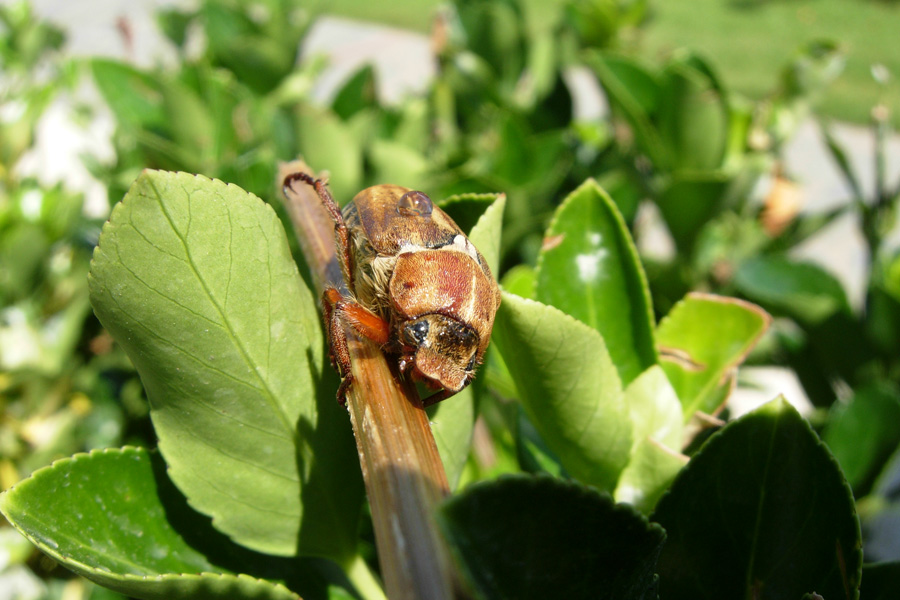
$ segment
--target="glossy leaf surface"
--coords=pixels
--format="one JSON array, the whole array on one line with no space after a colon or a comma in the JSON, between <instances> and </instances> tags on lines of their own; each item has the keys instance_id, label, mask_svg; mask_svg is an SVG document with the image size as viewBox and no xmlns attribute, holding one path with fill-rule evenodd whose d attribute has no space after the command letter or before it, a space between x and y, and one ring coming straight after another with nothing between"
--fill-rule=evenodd
<instances>
[{"instance_id":1,"label":"glossy leaf surface","mask_svg":"<svg viewBox=\"0 0 900 600\"><path fill-rule=\"evenodd\" d=\"M661 355L661 364L680 399L685 417L690 418L697 410L713 414L722 404L721 386L727 383L731 370L739 364L770 324L770 316L755 305L732 298L696 293L691 293L676 304L665 318L659 323L656 334L657 345Z\"/></svg>"},{"instance_id":2,"label":"glossy leaf surface","mask_svg":"<svg viewBox=\"0 0 900 600\"><path fill-rule=\"evenodd\" d=\"M536 296L539 301L554 306L596 329L601 333L622 381L626 385L657 361L653 338L653 318L646 278L627 228L613 201L593 180L589 180L569 195L557 211L545 237L545 244L540 254L537 272Z\"/></svg>"},{"instance_id":3,"label":"glossy leaf surface","mask_svg":"<svg viewBox=\"0 0 900 600\"><path fill-rule=\"evenodd\" d=\"M190 175L147 171L138 179L105 226L93 260L90 284L92 304L102 323L125 349L141 376L151 404L151 415L172 479L198 510L214 517L216 526L241 544L266 553L323 555L342 561L355 552L356 513L361 497L359 471L346 416L326 393L316 394L323 367L324 343L314 300L303 284L292 259L281 223L269 206L236 187Z\"/></svg>"},{"instance_id":4,"label":"glossy leaf surface","mask_svg":"<svg viewBox=\"0 0 900 600\"><path fill-rule=\"evenodd\" d=\"M165 490L165 465L140 447L97 451L62 460L36 472L0 497L0 508L10 521L40 549L68 568L106 587L137 598L158 599L223 599L236 597L275 600L297 599L296 595L281 585L243 575L235 575L210 562L207 556L190 545L183 533L173 528L168 514L172 488Z\"/></svg>"},{"instance_id":5,"label":"glossy leaf surface","mask_svg":"<svg viewBox=\"0 0 900 600\"><path fill-rule=\"evenodd\" d=\"M485 599L515 598L522 600L545 598L638 600L656 598L654 567L665 533L628 507L614 504L610 497L583 486L546 477L508 476L492 482L475 485L449 500L440 509L439 522L463 571L477 592L477 597Z\"/></svg>"},{"instance_id":6,"label":"glossy leaf surface","mask_svg":"<svg viewBox=\"0 0 900 600\"><path fill-rule=\"evenodd\" d=\"M514 380L523 406L530 420L570 474L585 483L611 492L627 461L631 446L631 425L624 402L620 380L601 336L597 331L553 307L504 293L494 330L493 338Z\"/></svg>"},{"instance_id":7,"label":"glossy leaf surface","mask_svg":"<svg viewBox=\"0 0 900 600\"><path fill-rule=\"evenodd\" d=\"M672 600L733 598L794 599L814 591L829 599L857 599L862 559L859 525L851 492L831 454L796 410L781 398L765 405L723 428L709 439L675 481L668 494L661 499L652 518L666 529L668 539L659 560L660 596Z\"/></svg>"}]
</instances>

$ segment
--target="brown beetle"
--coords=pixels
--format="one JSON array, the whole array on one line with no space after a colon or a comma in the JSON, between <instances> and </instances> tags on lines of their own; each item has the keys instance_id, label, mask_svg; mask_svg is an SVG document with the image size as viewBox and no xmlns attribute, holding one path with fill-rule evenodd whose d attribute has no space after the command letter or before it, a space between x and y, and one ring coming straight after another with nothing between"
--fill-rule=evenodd
<instances>
[{"instance_id":1,"label":"brown beetle","mask_svg":"<svg viewBox=\"0 0 900 600\"><path fill-rule=\"evenodd\" d=\"M484 258L450 217L421 192L394 185L379 185L363 190L341 211L323 181L302 173L293 173L283 180L286 188L298 180L312 185L334 222L337 254L348 293L343 295L336 287L327 287L323 294L323 314L333 362L343 378L337 397L342 405L352 380L349 354L343 323L349 324L355 331L379 345L385 351L398 357L399 369L433 389L442 389L422 402L428 406L454 395L470 383L485 353L500 300L499 288Z\"/></svg>"}]
</instances>

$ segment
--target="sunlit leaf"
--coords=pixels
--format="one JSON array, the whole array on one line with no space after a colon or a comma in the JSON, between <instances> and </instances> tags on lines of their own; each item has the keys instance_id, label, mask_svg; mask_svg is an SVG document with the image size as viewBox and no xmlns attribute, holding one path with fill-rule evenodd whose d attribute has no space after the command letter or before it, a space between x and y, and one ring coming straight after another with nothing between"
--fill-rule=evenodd
<instances>
[{"instance_id":1,"label":"sunlit leaf","mask_svg":"<svg viewBox=\"0 0 900 600\"><path fill-rule=\"evenodd\" d=\"M609 196L594 181L589 180L568 196L558 210L546 234L537 269L536 299L553 306L597 329L601 334L625 386L657 361L653 338L653 319L646 279L633 242L622 218Z\"/></svg>"},{"instance_id":2,"label":"sunlit leaf","mask_svg":"<svg viewBox=\"0 0 900 600\"><path fill-rule=\"evenodd\" d=\"M630 503L648 513L688 459L680 454L683 426L681 405L675 392L661 367L654 365L633 381L625 390L625 401L633 427L633 443L630 460L619 481L615 493L616 500Z\"/></svg>"},{"instance_id":3,"label":"sunlit leaf","mask_svg":"<svg viewBox=\"0 0 900 600\"><path fill-rule=\"evenodd\" d=\"M656 338L661 357L661 364L681 401L685 418L689 418L697 411L712 413L719 409L723 400L721 390L732 374L732 370L742 361L767 328L771 319L767 313L755 305L737 299L705 294L691 293L675 305L666 317L661 320L656 331Z\"/></svg>"},{"instance_id":4,"label":"sunlit leaf","mask_svg":"<svg viewBox=\"0 0 900 600\"><path fill-rule=\"evenodd\" d=\"M356 517L361 491L358 467L346 415L321 389L324 345L315 302L300 278L280 222L269 206L238 188L197 176L147 171L135 183L104 228L92 265L89 289L96 314L137 366L150 401L152 419L173 480L198 510L214 517L216 526L243 545L276 555L313 554L343 560L355 553Z\"/></svg>"},{"instance_id":5,"label":"sunlit leaf","mask_svg":"<svg viewBox=\"0 0 900 600\"><path fill-rule=\"evenodd\" d=\"M504 293L494 330L493 338L514 381L523 406L530 420L570 475L587 484L611 491L627 461L631 446L631 425L624 402L621 382L602 338L597 331L553 307Z\"/></svg>"},{"instance_id":6,"label":"sunlit leaf","mask_svg":"<svg viewBox=\"0 0 900 600\"><path fill-rule=\"evenodd\" d=\"M210 562L209 558L186 540L186 532L175 529L170 521L171 502L177 493L165 479L165 465L142 448L96 451L60 461L35 473L0 496L0 508L9 521L40 549L68 568L104 586L133 597L151 599L225 599L234 597L279 600L298 599L296 595L281 585L244 575L237 575Z\"/></svg>"}]
</instances>

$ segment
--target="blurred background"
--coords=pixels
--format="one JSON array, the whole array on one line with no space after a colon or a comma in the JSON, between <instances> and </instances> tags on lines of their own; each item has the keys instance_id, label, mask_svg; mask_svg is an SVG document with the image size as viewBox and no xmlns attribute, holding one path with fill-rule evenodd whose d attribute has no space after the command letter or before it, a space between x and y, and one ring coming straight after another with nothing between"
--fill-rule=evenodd
<instances>
[{"instance_id":1,"label":"blurred background","mask_svg":"<svg viewBox=\"0 0 900 600\"><path fill-rule=\"evenodd\" d=\"M200 173L242 186L280 209L276 165L302 154L315 169L330 171L333 192L341 203L368 185L390 182L425 190L438 199L461 191L508 193L500 274L509 285L528 279L554 208L588 176L597 179L616 201L637 242L659 317L690 289L732 295L758 303L777 317L771 331L750 358L728 407L732 417L781 392L805 413L837 456L859 499L868 559L900 559L898 489L900 398L900 264L895 223L900 172L900 141L894 133L900 106L899 2L884 0L522 0L393 1L207 0L1 0L0 5L0 489L6 489L32 471L78 451L128 444L155 447L142 387L129 361L91 314L85 277L102 222L144 167ZM0 525L0 598L118 598L56 567L9 527Z\"/></svg>"}]
</instances>

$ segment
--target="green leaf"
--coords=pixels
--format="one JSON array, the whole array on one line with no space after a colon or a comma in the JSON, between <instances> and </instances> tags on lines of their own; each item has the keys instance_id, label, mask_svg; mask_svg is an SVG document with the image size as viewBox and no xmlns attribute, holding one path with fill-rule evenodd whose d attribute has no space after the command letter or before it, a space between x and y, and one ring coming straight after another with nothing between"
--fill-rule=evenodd
<instances>
[{"instance_id":1,"label":"green leaf","mask_svg":"<svg viewBox=\"0 0 900 600\"><path fill-rule=\"evenodd\" d=\"M332 103L332 109L341 120L346 121L363 109L377 107L377 93L375 73L372 64L366 64L355 72L343 85L336 95Z\"/></svg>"},{"instance_id":2,"label":"green leaf","mask_svg":"<svg viewBox=\"0 0 900 600\"><path fill-rule=\"evenodd\" d=\"M273 6L261 11L252 11L246 3L231 3L211 2L202 4L202 13L209 56L217 66L221 65L232 71L238 79L261 95L270 92L291 73L295 66L298 46L309 20L299 13L289 14L286 8Z\"/></svg>"},{"instance_id":3,"label":"green leaf","mask_svg":"<svg viewBox=\"0 0 900 600\"><path fill-rule=\"evenodd\" d=\"M862 557L859 525L852 494L833 458L803 418L784 399L777 399L733 422L712 436L677 478L669 493L661 500L652 518L666 529L668 539L659 560L660 596L668 599L737 598L797 598L814 591L831 600L857 598Z\"/></svg>"},{"instance_id":4,"label":"green leaf","mask_svg":"<svg viewBox=\"0 0 900 600\"><path fill-rule=\"evenodd\" d=\"M537 272L536 299L555 307L589 325L601 333L622 381L626 385L657 361L653 338L653 317L647 282L634 245L623 219L609 196L592 180L588 180L566 198L558 210L545 236L546 241L539 257Z\"/></svg>"},{"instance_id":5,"label":"green leaf","mask_svg":"<svg viewBox=\"0 0 900 600\"><path fill-rule=\"evenodd\" d=\"M900 597L900 562L896 561L864 565L862 570L863 578L861 589L864 600L893 600Z\"/></svg>"},{"instance_id":6,"label":"green leaf","mask_svg":"<svg viewBox=\"0 0 900 600\"><path fill-rule=\"evenodd\" d=\"M633 381L625 390L625 400L633 427L633 442L630 460L619 481L615 493L615 500L632 504L645 513L649 512L686 462L687 458L679 454L682 444L683 430L681 405L661 366L654 365Z\"/></svg>"},{"instance_id":7,"label":"green leaf","mask_svg":"<svg viewBox=\"0 0 900 600\"><path fill-rule=\"evenodd\" d=\"M298 152L314 170L329 170L329 186L336 200L342 205L348 202L360 191L363 175L363 150L361 141L344 122L340 121L334 113L327 109L316 108L305 104L299 107L296 117Z\"/></svg>"},{"instance_id":8,"label":"green leaf","mask_svg":"<svg viewBox=\"0 0 900 600\"><path fill-rule=\"evenodd\" d=\"M834 276L815 264L796 262L781 256L761 256L742 262L735 273L734 282L738 290L749 298L775 313L784 314L802 323L811 324L819 323L836 313L850 311L848 300L841 284Z\"/></svg>"},{"instance_id":9,"label":"green leaf","mask_svg":"<svg viewBox=\"0 0 900 600\"><path fill-rule=\"evenodd\" d=\"M483 256L495 277L499 271L499 267L501 240L501 233L506 202L506 197L503 193L499 195L487 195L493 199L469 231L468 237ZM462 202L464 197L457 196L455 200L447 202L452 206L458 202Z\"/></svg>"},{"instance_id":10,"label":"green leaf","mask_svg":"<svg viewBox=\"0 0 900 600\"><path fill-rule=\"evenodd\" d=\"M529 473L544 473L561 478L568 478L559 460L547 446L534 426L528 419L523 409L519 408L517 414L515 436L517 461L522 470Z\"/></svg>"},{"instance_id":11,"label":"green leaf","mask_svg":"<svg viewBox=\"0 0 900 600\"><path fill-rule=\"evenodd\" d=\"M214 159L218 158L215 153L217 122L209 107L193 90L177 81L161 82L161 90L167 122L167 127L185 160L185 164L201 169L212 167Z\"/></svg>"},{"instance_id":12,"label":"green leaf","mask_svg":"<svg viewBox=\"0 0 900 600\"><path fill-rule=\"evenodd\" d=\"M853 397L847 402L837 402L833 405L826 428L823 433L823 439L841 466L844 476L858 496L863 496L892 453L900 444L900 431L895 425L900 422L900 395L886 386L870 385L856 391Z\"/></svg>"},{"instance_id":13,"label":"green leaf","mask_svg":"<svg viewBox=\"0 0 900 600\"><path fill-rule=\"evenodd\" d=\"M263 552L282 555L320 555L342 561L355 554L357 509L362 495L356 457L345 414L321 391L324 345L314 300L299 276L279 219L268 205L236 187L192 175L145 171L114 211L95 251L89 283L95 312L137 367L151 403L151 416L173 480L197 510L214 517L216 526L237 542Z\"/></svg>"},{"instance_id":14,"label":"green leaf","mask_svg":"<svg viewBox=\"0 0 900 600\"><path fill-rule=\"evenodd\" d=\"M493 339L514 380L523 406L530 420L570 474L584 483L611 491L627 461L631 446L631 426L624 403L621 383L601 335L595 330L553 307L504 293L494 328Z\"/></svg>"},{"instance_id":15,"label":"green leaf","mask_svg":"<svg viewBox=\"0 0 900 600\"><path fill-rule=\"evenodd\" d=\"M534 299L536 283L536 275L535 268L525 264L520 264L513 267L505 273L500 283L503 289L508 292L522 297L528 299Z\"/></svg>"},{"instance_id":16,"label":"green leaf","mask_svg":"<svg viewBox=\"0 0 900 600\"><path fill-rule=\"evenodd\" d=\"M506 476L494 481L474 485L445 502L438 512L439 523L464 574L481 599L515 598L519 600L554 598L581 599L656 599L655 562L665 538L665 532L628 507L614 504L611 498L587 487L546 477Z\"/></svg>"},{"instance_id":17,"label":"green leaf","mask_svg":"<svg viewBox=\"0 0 900 600\"><path fill-rule=\"evenodd\" d=\"M636 141L657 168L667 170L673 159L669 154L669 149L663 142L652 120L659 106L660 98L660 83L654 74L633 58L607 53L592 52L586 55L586 63L596 74L610 103L625 119L632 128Z\"/></svg>"},{"instance_id":18,"label":"green leaf","mask_svg":"<svg viewBox=\"0 0 900 600\"><path fill-rule=\"evenodd\" d=\"M672 161L671 170L686 170L699 171L712 170L721 166L727 143L729 120L728 108L721 90L705 64L696 65L696 56L673 61L665 70L661 78L659 97L658 128L664 144L668 146Z\"/></svg>"},{"instance_id":19,"label":"green leaf","mask_svg":"<svg viewBox=\"0 0 900 600\"><path fill-rule=\"evenodd\" d=\"M657 206L679 250L685 253L691 252L703 227L722 211L732 179L729 174L717 171L694 173L680 173L672 177L656 199Z\"/></svg>"},{"instance_id":20,"label":"green leaf","mask_svg":"<svg viewBox=\"0 0 900 600\"><path fill-rule=\"evenodd\" d=\"M485 258L492 272L496 274L499 262L499 253L503 215L506 205L506 196L502 194L478 193L466 193L453 195L437 203L447 213L462 230L468 232L468 237Z\"/></svg>"},{"instance_id":21,"label":"green leaf","mask_svg":"<svg viewBox=\"0 0 900 600\"><path fill-rule=\"evenodd\" d=\"M392 183L415 189L425 189L429 183L428 172L430 166L427 158L414 149L391 140L375 139L371 143L368 149L368 158L374 170L374 181Z\"/></svg>"},{"instance_id":22,"label":"green leaf","mask_svg":"<svg viewBox=\"0 0 900 600\"><path fill-rule=\"evenodd\" d=\"M451 489L455 488L458 483L467 459L472 439L475 419L475 409L473 393L471 389L467 388L446 401L437 404L427 409L428 417L435 440Z\"/></svg>"},{"instance_id":23,"label":"green leaf","mask_svg":"<svg viewBox=\"0 0 900 600\"><path fill-rule=\"evenodd\" d=\"M681 402L685 419L690 419L696 411L714 413L722 406L721 387L728 382L733 370L740 364L768 327L771 319L767 313L755 305L737 299L692 292L676 304L658 326L656 336L662 366Z\"/></svg>"},{"instance_id":24,"label":"green leaf","mask_svg":"<svg viewBox=\"0 0 900 600\"><path fill-rule=\"evenodd\" d=\"M109 59L93 59L90 64L93 77L102 96L114 114L118 123L136 130L164 128L166 124L166 115L162 105L162 90L159 82L152 77L130 66Z\"/></svg>"},{"instance_id":25,"label":"green leaf","mask_svg":"<svg viewBox=\"0 0 900 600\"><path fill-rule=\"evenodd\" d=\"M183 533L173 528L169 520L171 494L165 488L165 465L140 447L95 451L59 461L38 471L0 496L0 509L13 525L40 549L68 568L106 587L133 597L149 599L204 599L251 598L278 600L297 599L296 595L281 585L244 575L234 575L210 562L207 557L189 544Z\"/></svg>"}]
</instances>

